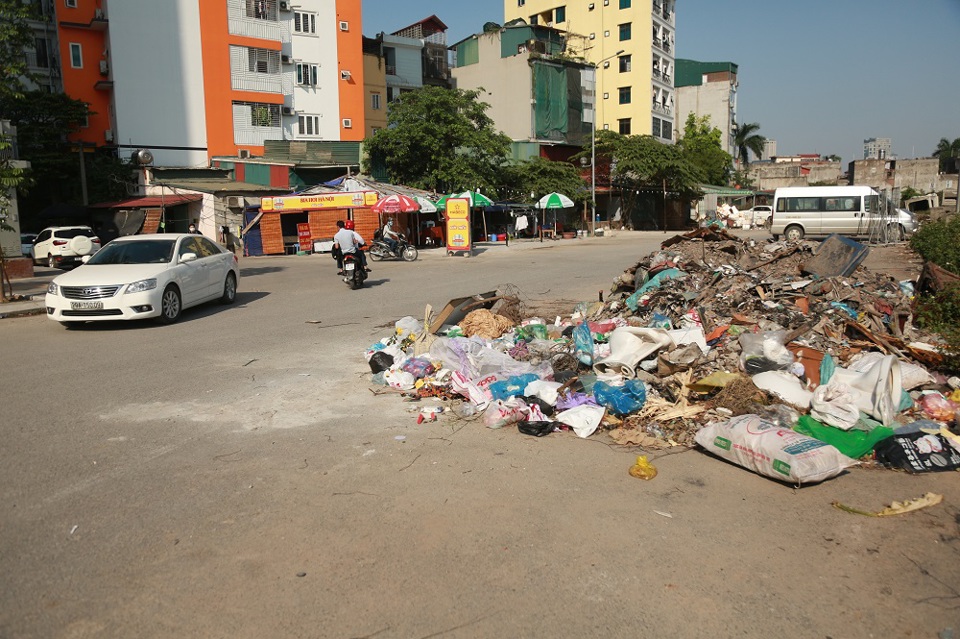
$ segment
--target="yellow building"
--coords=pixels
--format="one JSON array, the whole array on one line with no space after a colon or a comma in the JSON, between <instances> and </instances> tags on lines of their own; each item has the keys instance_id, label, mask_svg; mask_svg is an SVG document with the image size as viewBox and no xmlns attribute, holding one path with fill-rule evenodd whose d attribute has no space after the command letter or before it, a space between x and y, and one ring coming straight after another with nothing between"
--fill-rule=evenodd
<instances>
[{"instance_id":1,"label":"yellow building","mask_svg":"<svg viewBox=\"0 0 960 639\"><path fill-rule=\"evenodd\" d=\"M675 25L675 0L504 0L505 22L520 18L531 24L550 26L579 36L568 38L569 53L581 56L597 66L596 90L600 98L597 102L598 127L632 135L648 134L670 143L676 136L674 99Z\"/></svg>"},{"instance_id":2,"label":"yellow building","mask_svg":"<svg viewBox=\"0 0 960 639\"><path fill-rule=\"evenodd\" d=\"M382 40L363 37L363 44L364 98L365 130L365 138L369 139L376 131L386 128L387 124L386 105L386 66L383 51Z\"/></svg>"}]
</instances>

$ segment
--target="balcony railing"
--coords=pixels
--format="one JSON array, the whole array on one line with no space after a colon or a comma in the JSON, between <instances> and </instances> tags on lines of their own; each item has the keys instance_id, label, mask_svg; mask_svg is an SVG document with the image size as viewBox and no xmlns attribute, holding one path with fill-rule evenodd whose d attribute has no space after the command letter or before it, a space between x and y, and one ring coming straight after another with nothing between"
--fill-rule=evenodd
<instances>
[{"instance_id":1,"label":"balcony railing","mask_svg":"<svg viewBox=\"0 0 960 639\"><path fill-rule=\"evenodd\" d=\"M396 65L385 65L385 71L386 75L397 75L397 69Z\"/></svg>"},{"instance_id":2,"label":"balcony railing","mask_svg":"<svg viewBox=\"0 0 960 639\"><path fill-rule=\"evenodd\" d=\"M265 73L231 71L231 88L235 90L242 90L259 92L282 93L283 87L282 74L278 73L273 74Z\"/></svg>"}]
</instances>

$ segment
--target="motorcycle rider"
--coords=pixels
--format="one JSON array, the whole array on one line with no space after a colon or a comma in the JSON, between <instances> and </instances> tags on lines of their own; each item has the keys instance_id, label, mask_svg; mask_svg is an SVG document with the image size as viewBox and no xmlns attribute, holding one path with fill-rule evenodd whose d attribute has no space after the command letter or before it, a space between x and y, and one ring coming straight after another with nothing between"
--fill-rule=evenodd
<instances>
[{"instance_id":1,"label":"motorcycle rider","mask_svg":"<svg viewBox=\"0 0 960 639\"><path fill-rule=\"evenodd\" d=\"M387 243L390 249L394 254L400 256L398 251L400 234L393 229L393 220L391 217L386 223L382 230L382 236L385 243Z\"/></svg>"},{"instance_id":2,"label":"motorcycle rider","mask_svg":"<svg viewBox=\"0 0 960 639\"><path fill-rule=\"evenodd\" d=\"M367 268L366 255L360 248L366 241L354 230L355 224L353 220L346 220L344 223L344 228L340 229L334 236L335 247L339 248L344 256L351 253L356 254L362 267L367 272L371 272L371 269Z\"/></svg>"}]
</instances>

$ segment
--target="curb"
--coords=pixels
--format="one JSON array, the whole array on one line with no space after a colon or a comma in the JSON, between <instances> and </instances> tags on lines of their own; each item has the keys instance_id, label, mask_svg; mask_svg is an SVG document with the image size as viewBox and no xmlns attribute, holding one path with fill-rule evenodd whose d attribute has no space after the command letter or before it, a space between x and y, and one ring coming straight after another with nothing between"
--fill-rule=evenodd
<instances>
[{"instance_id":1,"label":"curb","mask_svg":"<svg viewBox=\"0 0 960 639\"><path fill-rule=\"evenodd\" d=\"M4 319L16 317L22 317L45 314L45 309L42 307L37 307L35 308L31 308L20 310L16 310L5 312L0 311L0 319Z\"/></svg>"}]
</instances>

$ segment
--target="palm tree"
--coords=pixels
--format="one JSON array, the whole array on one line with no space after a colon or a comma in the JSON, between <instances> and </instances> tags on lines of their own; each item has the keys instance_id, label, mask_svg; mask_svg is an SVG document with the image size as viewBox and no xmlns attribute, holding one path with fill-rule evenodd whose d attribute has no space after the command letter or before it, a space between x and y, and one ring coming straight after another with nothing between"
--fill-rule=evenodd
<instances>
[{"instance_id":1,"label":"palm tree","mask_svg":"<svg viewBox=\"0 0 960 639\"><path fill-rule=\"evenodd\" d=\"M950 164L951 158L960 157L960 138L955 139L951 142L948 138L941 138L937 145L936 149L932 155L940 160L940 172L946 172L951 169Z\"/></svg>"},{"instance_id":2,"label":"palm tree","mask_svg":"<svg viewBox=\"0 0 960 639\"><path fill-rule=\"evenodd\" d=\"M735 126L734 137L734 143L736 155L737 168L740 169L741 163L747 163L749 160L749 152L752 151L755 156L759 158L763 153L766 142L766 138L758 133L760 126L758 123L742 123Z\"/></svg>"}]
</instances>

